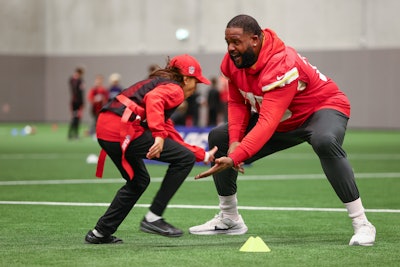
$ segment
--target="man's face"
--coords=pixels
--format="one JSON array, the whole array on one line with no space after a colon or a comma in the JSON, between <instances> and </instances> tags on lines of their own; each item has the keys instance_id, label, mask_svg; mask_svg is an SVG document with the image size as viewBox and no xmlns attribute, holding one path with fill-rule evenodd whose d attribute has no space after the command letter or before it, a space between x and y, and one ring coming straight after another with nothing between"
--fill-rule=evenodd
<instances>
[{"instance_id":1,"label":"man's face","mask_svg":"<svg viewBox=\"0 0 400 267\"><path fill-rule=\"evenodd\" d=\"M228 47L227 48L231 59L234 63L237 68L248 68L252 66L257 60L258 56L255 51L255 49L257 46L258 39L257 35L251 35L247 33L244 33L242 28L226 28L225 33L225 39Z\"/></svg>"}]
</instances>

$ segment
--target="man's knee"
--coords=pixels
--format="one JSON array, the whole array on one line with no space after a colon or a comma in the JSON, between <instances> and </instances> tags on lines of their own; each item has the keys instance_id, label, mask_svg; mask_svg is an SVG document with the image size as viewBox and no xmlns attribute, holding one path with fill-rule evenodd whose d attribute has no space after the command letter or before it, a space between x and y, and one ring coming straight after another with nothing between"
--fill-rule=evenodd
<instances>
[{"instance_id":1,"label":"man's knee","mask_svg":"<svg viewBox=\"0 0 400 267\"><path fill-rule=\"evenodd\" d=\"M223 125L212 129L209 134L208 136L208 140L210 149L215 146L218 146L223 143L227 143L228 141L228 132L225 126L226 125Z\"/></svg>"},{"instance_id":2,"label":"man's knee","mask_svg":"<svg viewBox=\"0 0 400 267\"><path fill-rule=\"evenodd\" d=\"M317 135L312 137L310 141L311 144L314 150L318 155L320 157L346 157L345 153L342 148L337 139L334 135L330 134L324 134L320 135Z\"/></svg>"}]
</instances>

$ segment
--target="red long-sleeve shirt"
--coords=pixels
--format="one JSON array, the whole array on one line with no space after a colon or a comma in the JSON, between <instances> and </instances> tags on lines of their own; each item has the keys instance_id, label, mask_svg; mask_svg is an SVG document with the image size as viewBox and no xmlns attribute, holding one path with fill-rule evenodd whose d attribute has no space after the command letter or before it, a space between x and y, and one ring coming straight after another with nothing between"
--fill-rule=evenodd
<instances>
[{"instance_id":1,"label":"red long-sleeve shirt","mask_svg":"<svg viewBox=\"0 0 400 267\"><path fill-rule=\"evenodd\" d=\"M229 155L233 160L235 165L239 164L257 153L268 141L275 131L280 132L292 131L302 125L309 116L320 109L329 108L337 110L350 117L350 104L346 96L331 79L322 74L294 49L285 45L273 31L265 28L263 44L257 61L251 68L237 69L227 53L221 64L221 71L229 80L229 91L228 118L230 143L241 142L234 152ZM253 129L245 137L245 131L252 111L259 113L259 118Z\"/></svg>"},{"instance_id":2,"label":"red long-sleeve shirt","mask_svg":"<svg viewBox=\"0 0 400 267\"><path fill-rule=\"evenodd\" d=\"M174 127L173 123L171 119L165 119L165 110L173 109L181 104L184 99L184 94L182 89L179 85L172 83L166 83L158 86L145 94L140 104L145 110L148 128L152 133L153 137L171 138L182 145L186 147L194 153L197 161L203 161L205 157L205 151L203 148L185 143L181 136ZM114 142L121 142L121 117L118 115L110 111L100 112L96 129L97 137L103 140ZM146 129L138 124L131 123L129 125L127 135L139 137Z\"/></svg>"},{"instance_id":3,"label":"red long-sleeve shirt","mask_svg":"<svg viewBox=\"0 0 400 267\"><path fill-rule=\"evenodd\" d=\"M101 86L94 86L89 90L88 95L88 99L92 106L91 109L93 115L97 115L99 114L102 107L102 106L106 104L109 98L109 93L107 89L105 87Z\"/></svg>"}]
</instances>

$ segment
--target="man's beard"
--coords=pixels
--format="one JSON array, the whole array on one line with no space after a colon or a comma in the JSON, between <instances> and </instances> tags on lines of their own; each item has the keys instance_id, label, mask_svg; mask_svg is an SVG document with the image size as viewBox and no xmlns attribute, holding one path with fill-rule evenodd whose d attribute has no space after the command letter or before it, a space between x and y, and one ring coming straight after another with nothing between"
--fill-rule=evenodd
<instances>
[{"instance_id":1,"label":"man's beard","mask_svg":"<svg viewBox=\"0 0 400 267\"><path fill-rule=\"evenodd\" d=\"M237 68L241 69L242 68L248 68L255 64L257 60L257 56L256 55L250 46L249 46L245 52L241 54L241 58L242 60L241 64L238 65L232 57L231 55L231 58Z\"/></svg>"}]
</instances>

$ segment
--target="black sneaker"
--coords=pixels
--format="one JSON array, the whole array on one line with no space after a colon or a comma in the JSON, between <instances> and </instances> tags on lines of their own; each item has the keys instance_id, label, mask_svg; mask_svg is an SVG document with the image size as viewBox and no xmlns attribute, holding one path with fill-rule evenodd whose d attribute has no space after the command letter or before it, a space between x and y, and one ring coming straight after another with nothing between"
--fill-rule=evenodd
<instances>
[{"instance_id":1,"label":"black sneaker","mask_svg":"<svg viewBox=\"0 0 400 267\"><path fill-rule=\"evenodd\" d=\"M162 235L162 236L173 237L179 237L183 235L183 231L175 227L164 221L164 219L162 218L158 220L153 222L149 222L144 218L141 222L140 226L140 230L144 232Z\"/></svg>"},{"instance_id":2,"label":"black sneaker","mask_svg":"<svg viewBox=\"0 0 400 267\"><path fill-rule=\"evenodd\" d=\"M120 243L124 242L120 239L114 236L109 236L99 237L95 236L93 232L90 230L85 237L85 242L91 244L109 244L116 243Z\"/></svg>"}]
</instances>

